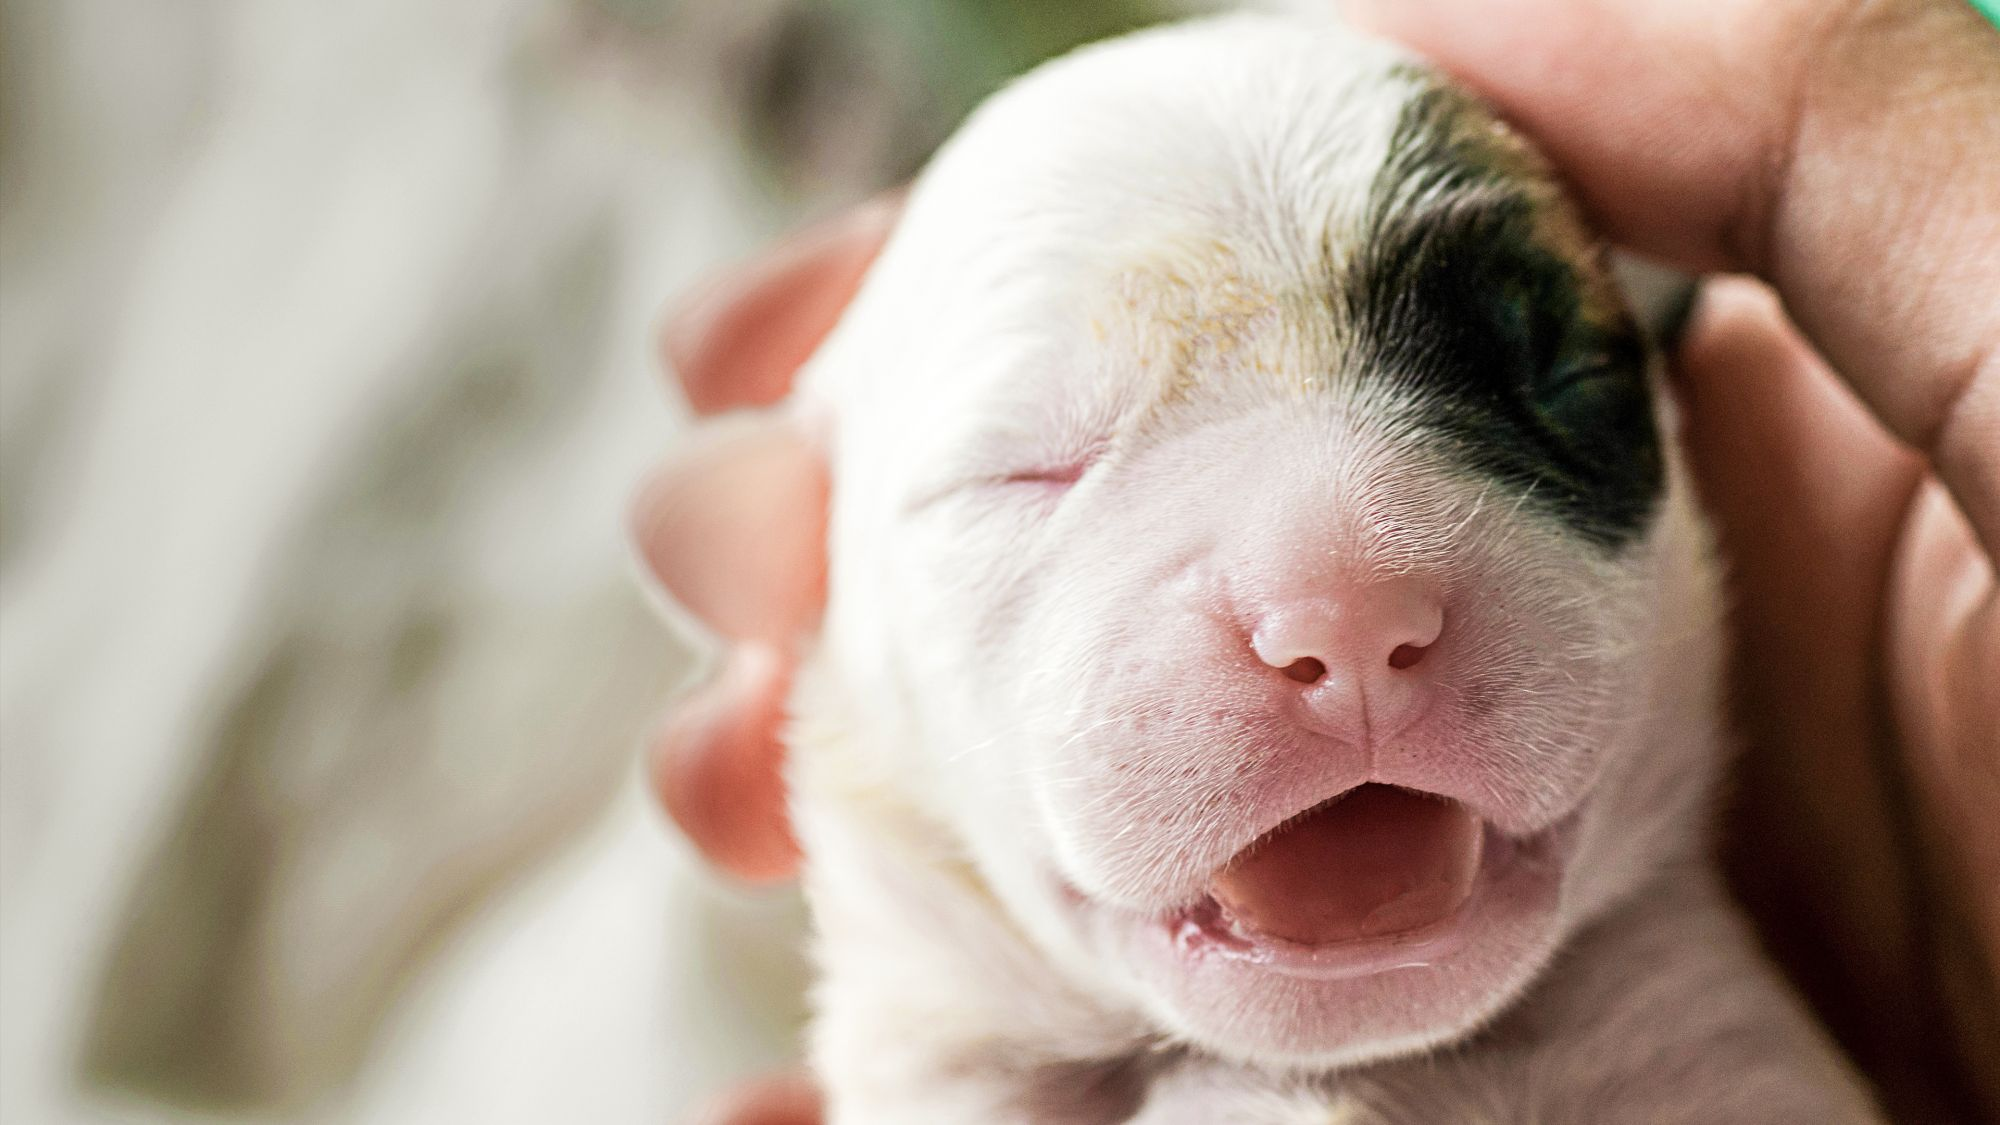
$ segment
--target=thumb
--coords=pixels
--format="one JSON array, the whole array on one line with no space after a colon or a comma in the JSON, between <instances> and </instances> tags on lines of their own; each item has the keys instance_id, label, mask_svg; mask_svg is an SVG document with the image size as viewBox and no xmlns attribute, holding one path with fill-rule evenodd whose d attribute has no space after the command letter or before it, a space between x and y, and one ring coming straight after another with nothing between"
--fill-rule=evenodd
<instances>
[{"instance_id":1,"label":"thumb","mask_svg":"<svg viewBox=\"0 0 2000 1125\"><path fill-rule=\"evenodd\" d=\"M1611 238L1685 266L1750 270L1774 284L1791 316L1892 433L1928 456L1992 557L2000 550L2000 263L2000 36L1959 0L1346 0L1354 21L1406 41L1485 94L1546 150Z\"/></svg>"}]
</instances>

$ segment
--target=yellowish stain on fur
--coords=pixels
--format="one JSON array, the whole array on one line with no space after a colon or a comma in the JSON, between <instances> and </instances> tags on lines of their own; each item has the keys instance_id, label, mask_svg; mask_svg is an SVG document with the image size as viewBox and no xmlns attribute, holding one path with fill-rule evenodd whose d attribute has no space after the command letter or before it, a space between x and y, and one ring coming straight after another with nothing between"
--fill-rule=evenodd
<instances>
[{"instance_id":1,"label":"yellowish stain on fur","mask_svg":"<svg viewBox=\"0 0 2000 1125\"><path fill-rule=\"evenodd\" d=\"M1216 380L1252 377L1263 385L1304 395L1324 386L1325 373L1308 359L1326 349L1302 346L1310 339L1324 337L1336 319L1330 316L1320 279L1304 277L1277 287L1247 268L1238 250L1219 238L1201 238L1159 246L1139 260L1116 270L1105 287L1104 307L1090 321L1095 340L1157 375L1154 411L1185 403Z\"/></svg>"}]
</instances>

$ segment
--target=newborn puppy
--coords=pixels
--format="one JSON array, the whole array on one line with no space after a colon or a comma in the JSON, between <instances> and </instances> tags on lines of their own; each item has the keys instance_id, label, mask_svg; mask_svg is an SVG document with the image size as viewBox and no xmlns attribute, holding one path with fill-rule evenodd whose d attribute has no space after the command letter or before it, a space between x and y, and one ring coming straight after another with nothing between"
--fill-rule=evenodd
<instances>
[{"instance_id":1,"label":"newborn puppy","mask_svg":"<svg viewBox=\"0 0 2000 1125\"><path fill-rule=\"evenodd\" d=\"M1756 952L1706 859L1704 813L1727 738L1719 727L1717 567L1674 447L1658 357L1634 325L1593 238L1540 159L1478 103L1396 49L1320 24L1240 16L1140 34L1051 63L992 99L928 168L858 295L779 411L690 455L648 502L685 557L664 565L670 590L726 634L768 641L793 677L786 745L821 974L811 1052L836 1124L902 1122L1850 1122L1875 1120L1869 1099ZM707 403L771 399L769 379ZM776 698L744 730L777 723Z\"/></svg>"}]
</instances>

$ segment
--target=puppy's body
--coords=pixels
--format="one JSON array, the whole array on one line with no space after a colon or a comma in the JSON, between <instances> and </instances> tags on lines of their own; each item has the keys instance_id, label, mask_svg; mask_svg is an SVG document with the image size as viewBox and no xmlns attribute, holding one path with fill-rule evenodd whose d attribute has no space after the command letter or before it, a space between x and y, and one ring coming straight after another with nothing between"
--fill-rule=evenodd
<instances>
[{"instance_id":1,"label":"puppy's body","mask_svg":"<svg viewBox=\"0 0 2000 1125\"><path fill-rule=\"evenodd\" d=\"M816 1060L834 1122L1834 1122L1873 1120L1866 1096L1758 957L1705 860L1702 808L1723 749L1718 720L1719 607L1707 539L1671 447L1656 445L1657 367L1632 332L1600 257L1537 159L1475 104L1388 48L1326 26L1238 17L1146 34L1084 52L1025 79L985 108L937 159L849 314L803 375L795 407L826 435L834 489L826 621L793 693L794 815L818 932ZM1409 925L1329 902L1299 918L1249 860L1338 855L1365 838L1337 799L1365 792L1414 852L1459 850L1411 878L1450 883L1444 907L1380 892ZM1428 826L1441 801L1477 843ZM1314 852L1297 825L1322 825L1334 851ZM1328 867L1327 884L1366 883L1365 873Z\"/></svg>"}]
</instances>

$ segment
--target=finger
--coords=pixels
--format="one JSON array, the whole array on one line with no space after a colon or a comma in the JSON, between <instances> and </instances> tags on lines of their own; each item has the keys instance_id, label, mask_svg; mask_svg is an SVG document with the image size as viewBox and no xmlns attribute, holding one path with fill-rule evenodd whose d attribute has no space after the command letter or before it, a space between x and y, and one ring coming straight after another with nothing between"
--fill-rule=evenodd
<instances>
[{"instance_id":1,"label":"finger","mask_svg":"<svg viewBox=\"0 0 2000 1125\"><path fill-rule=\"evenodd\" d=\"M1930 457L1992 556L2000 550L2000 337L2000 205L2000 37L1958 0L1622 0L1346 0L1354 20L1405 40L1488 95L1548 151L1613 238L1685 265L1751 270L1775 283L1793 317L1894 433Z\"/></svg>"},{"instance_id":2,"label":"finger","mask_svg":"<svg viewBox=\"0 0 2000 1125\"><path fill-rule=\"evenodd\" d=\"M1892 893L1902 874L1887 793L1871 736L1879 727L1871 652L1898 523L1921 474L1922 464L1891 440L1789 327L1769 293L1748 282L1711 284L1679 354L1690 461L1729 560L1738 649L1732 677L1744 702L1739 719L1757 752L1742 763L1740 785L1765 815L1749 825L1747 881L1788 903L1795 923L1874 949L1892 950L1903 937L1903 911ZM1757 705L1768 700L1784 700L1781 710Z\"/></svg>"},{"instance_id":3,"label":"finger","mask_svg":"<svg viewBox=\"0 0 2000 1125\"><path fill-rule=\"evenodd\" d=\"M640 487L629 512L630 535L645 569L677 603L721 636L787 646L817 624L825 598L828 477L823 450L795 419L779 412L702 427Z\"/></svg>"},{"instance_id":4,"label":"finger","mask_svg":"<svg viewBox=\"0 0 2000 1125\"><path fill-rule=\"evenodd\" d=\"M1741 565L1774 573L1803 571L1789 587L1823 581L1828 591L1881 585L1901 520L1924 469L1923 462L1894 439L1790 324L1774 293L1748 278L1723 278L1708 283L1676 357L1685 440L1706 503L1740 548L1730 555ZM1848 561L1812 557L1821 545L1838 545Z\"/></svg>"},{"instance_id":5,"label":"finger","mask_svg":"<svg viewBox=\"0 0 2000 1125\"><path fill-rule=\"evenodd\" d=\"M836 323L892 229L900 211L900 192L878 198L791 236L769 252L724 275L663 320L659 344L666 367L677 376L695 412L705 415L737 407L771 405L787 395L797 372Z\"/></svg>"},{"instance_id":6,"label":"finger","mask_svg":"<svg viewBox=\"0 0 2000 1125\"><path fill-rule=\"evenodd\" d=\"M779 737L790 669L779 654L761 645L739 644L731 650L719 675L680 703L655 740L650 757L651 779L661 805L695 846L716 866L747 882L774 882L795 876L801 858L790 829L783 772L784 750Z\"/></svg>"},{"instance_id":7,"label":"finger","mask_svg":"<svg viewBox=\"0 0 2000 1125\"><path fill-rule=\"evenodd\" d=\"M1969 927L1994 960L1981 967L1988 993L2000 989L2000 832L1993 828L1994 811L2000 810L2000 593L1992 560L1981 556L1961 511L1934 485L1925 488L1911 511L1894 575L1889 660L1907 674L1895 678L1898 726L1910 743L1909 771L1925 817L1921 826L1933 846L1933 862L1956 866L1944 873L1943 886L1964 888L1966 902L1942 904L1946 910L1963 911Z\"/></svg>"},{"instance_id":8,"label":"finger","mask_svg":"<svg viewBox=\"0 0 2000 1125\"><path fill-rule=\"evenodd\" d=\"M759 1080L729 1091L707 1104L690 1119L690 1125L820 1125L823 1119L822 1103L817 1087L806 1075L785 1075Z\"/></svg>"}]
</instances>

